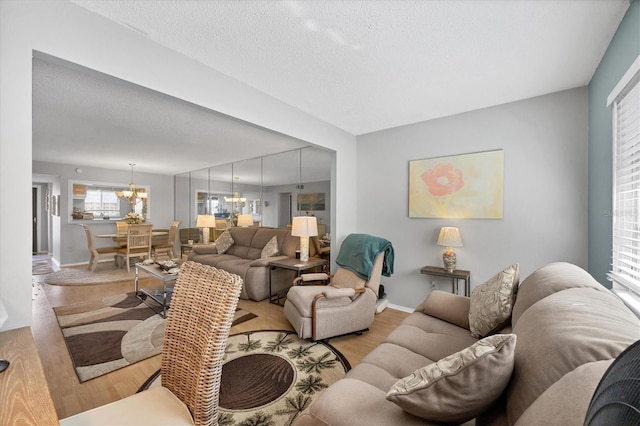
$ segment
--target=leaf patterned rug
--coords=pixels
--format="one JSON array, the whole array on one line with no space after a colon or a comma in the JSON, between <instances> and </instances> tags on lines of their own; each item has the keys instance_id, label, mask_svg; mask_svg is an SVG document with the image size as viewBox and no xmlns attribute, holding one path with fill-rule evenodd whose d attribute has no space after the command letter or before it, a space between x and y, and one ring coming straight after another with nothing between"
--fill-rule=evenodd
<instances>
[{"instance_id":1,"label":"leaf patterned rug","mask_svg":"<svg viewBox=\"0 0 640 426\"><path fill-rule=\"evenodd\" d=\"M55 272L49 273L43 277L44 282L51 285L73 286L82 285L106 284L110 283L128 281L133 281L135 277L135 268L132 267L128 273L126 268L119 269L111 262L100 262L94 272L87 269L87 265L64 267Z\"/></svg>"},{"instance_id":2,"label":"leaf patterned rug","mask_svg":"<svg viewBox=\"0 0 640 426\"><path fill-rule=\"evenodd\" d=\"M73 364L81 383L132 364L161 353L166 323L164 319L136 297L134 292L106 297L100 300L53 308L59 324ZM232 326L256 317L250 312L237 309Z\"/></svg>"},{"instance_id":3,"label":"leaf patterned rug","mask_svg":"<svg viewBox=\"0 0 640 426\"><path fill-rule=\"evenodd\" d=\"M221 381L218 424L228 426L251 425L291 425L296 417L313 401L322 390L343 377L351 368L349 363L341 353L328 343L299 339L295 332L278 330L254 331L231 335L228 339ZM161 385L160 371L156 371L138 391Z\"/></svg>"}]
</instances>

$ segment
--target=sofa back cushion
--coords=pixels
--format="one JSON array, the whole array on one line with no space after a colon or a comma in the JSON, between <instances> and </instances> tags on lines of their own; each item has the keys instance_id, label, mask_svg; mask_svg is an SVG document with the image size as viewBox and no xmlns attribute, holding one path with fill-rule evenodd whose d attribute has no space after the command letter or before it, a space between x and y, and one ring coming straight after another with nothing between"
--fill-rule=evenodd
<instances>
[{"instance_id":1,"label":"sofa back cushion","mask_svg":"<svg viewBox=\"0 0 640 426\"><path fill-rule=\"evenodd\" d=\"M258 228L231 227L224 231L230 233L234 241L233 245L226 251L226 254L233 255L244 259L248 259L248 254L252 238L258 229Z\"/></svg>"},{"instance_id":2,"label":"sofa back cushion","mask_svg":"<svg viewBox=\"0 0 640 426\"><path fill-rule=\"evenodd\" d=\"M515 352L515 366L511 381L506 393L506 408L509 424L513 424L527 411L528 420L537 417L533 411L538 410L541 416L544 411L544 405L536 404L536 400L546 393L558 396L562 389L566 389L562 382L582 373L588 364L614 359L629 345L640 338L640 321L617 296L598 284L592 285L594 280L576 266L572 268L565 264L552 264L541 273L535 272L534 281L523 281L518 293L516 304L521 303L529 308L519 312L512 332L518 336ZM585 380L581 386L590 388L579 392L562 394L563 404L574 418L583 419L596 383ZM550 270L555 270L558 274L551 274Z\"/></svg>"},{"instance_id":3,"label":"sofa back cushion","mask_svg":"<svg viewBox=\"0 0 640 426\"><path fill-rule=\"evenodd\" d=\"M590 288L600 291L607 291L604 287L597 282L590 274L578 266L564 262L554 262L546 265L540 268L527 277L519 286L516 301L513 308L512 317L512 324L514 327L524 312L537 302L546 297L559 291L571 288Z\"/></svg>"},{"instance_id":4,"label":"sofa back cushion","mask_svg":"<svg viewBox=\"0 0 640 426\"><path fill-rule=\"evenodd\" d=\"M275 235L278 241L279 253L293 258L299 243L299 238L290 236L290 230L285 228L249 227L232 227L228 229L235 243L225 253L246 259L253 260L261 258L263 248Z\"/></svg>"}]
</instances>

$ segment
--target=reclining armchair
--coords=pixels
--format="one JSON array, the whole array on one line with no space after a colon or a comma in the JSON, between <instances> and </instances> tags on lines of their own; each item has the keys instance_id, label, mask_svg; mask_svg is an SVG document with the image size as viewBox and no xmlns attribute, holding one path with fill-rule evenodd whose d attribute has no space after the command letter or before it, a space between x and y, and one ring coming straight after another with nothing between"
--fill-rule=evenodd
<instances>
[{"instance_id":1,"label":"reclining armchair","mask_svg":"<svg viewBox=\"0 0 640 426\"><path fill-rule=\"evenodd\" d=\"M351 234L344 240L336 262L341 266L333 276L326 274L305 274L295 280L294 285L288 292L284 307L285 316L301 338L310 338L315 341L352 333L360 333L367 330L374 320L381 275L391 276L393 260L393 248L387 240L362 234ZM329 285L297 285L310 281L326 281Z\"/></svg>"}]
</instances>

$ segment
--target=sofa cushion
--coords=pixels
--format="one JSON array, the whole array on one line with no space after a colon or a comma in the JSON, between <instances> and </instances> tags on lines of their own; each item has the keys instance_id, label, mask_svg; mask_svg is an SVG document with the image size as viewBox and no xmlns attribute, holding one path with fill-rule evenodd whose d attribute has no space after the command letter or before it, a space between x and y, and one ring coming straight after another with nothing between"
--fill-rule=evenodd
<instances>
[{"instance_id":1,"label":"sofa cushion","mask_svg":"<svg viewBox=\"0 0 640 426\"><path fill-rule=\"evenodd\" d=\"M519 280L519 265L516 263L506 268L472 291L470 300L469 315L469 323L471 334L478 338L490 335L503 327L509 322L515 301L515 296Z\"/></svg>"},{"instance_id":2,"label":"sofa cushion","mask_svg":"<svg viewBox=\"0 0 640 426\"><path fill-rule=\"evenodd\" d=\"M624 304L618 297L608 290L600 291L596 288L582 287L573 287L551 294L536 302L525 311L513 328L513 332L518 335L518 343L515 352L515 367L511 382L507 390L507 413L510 424L515 424L523 413L530 408L539 397L554 385L584 364L613 359L632 343L640 338L640 320ZM571 411L575 413L578 408L573 402Z\"/></svg>"},{"instance_id":3,"label":"sofa cushion","mask_svg":"<svg viewBox=\"0 0 640 426\"><path fill-rule=\"evenodd\" d=\"M225 230L215 241L216 248L219 254L223 254L235 243L229 231Z\"/></svg>"},{"instance_id":4,"label":"sofa cushion","mask_svg":"<svg viewBox=\"0 0 640 426\"><path fill-rule=\"evenodd\" d=\"M275 234L263 248L261 252L261 258L263 258L275 256L279 254L278 240L276 235L275 237Z\"/></svg>"},{"instance_id":5,"label":"sofa cushion","mask_svg":"<svg viewBox=\"0 0 640 426\"><path fill-rule=\"evenodd\" d=\"M600 291L609 291L593 278L588 272L576 265L564 262L553 262L542 267L535 271L530 275L519 285L517 298L513 309L512 318L512 323L514 327L519 319L526 310L533 305L544 298L565 289L574 288L590 288Z\"/></svg>"},{"instance_id":6,"label":"sofa cushion","mask_svg":"<svg viewBox=\"0 0 640 426\"><path fill-rule=\"evenodd\" d=\"M510 379L514 365L514 353L516 338L514 334L503 335L499 334L482 339L469 347L417 370L410 375L398 381L388 392L386 398L412 414L434 422L464 422L472 419L485 410L502 394Z\"/></svg>"}]
</instances>

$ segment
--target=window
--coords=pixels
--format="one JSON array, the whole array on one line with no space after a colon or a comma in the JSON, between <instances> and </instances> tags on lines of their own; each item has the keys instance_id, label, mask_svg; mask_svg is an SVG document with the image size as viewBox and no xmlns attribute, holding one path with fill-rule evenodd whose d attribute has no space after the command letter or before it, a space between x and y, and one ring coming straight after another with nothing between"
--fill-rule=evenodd
<instances>
[{"instance_id":1,"label":"window","mask_svg":"<svg viewBox=\"0 0 640 426\"><path fill-rule=\"evenodd\" d=\"M84 205L85 212L91 213L96 217L118 217L120 214L120 202L114 190L100 189L92 189L88 188L86 192L85 204Z\"/></svg>"},{"instance_id":2,"label":"window","mask_svg":"<svg viewBox=\"0 0 640 426\"><path fill-rule=\"evenodd\" d=\"M637 301L640 297L640 82L640 56L623 77L609 97L609 104L613 103L614 163L613 191L614 195L612 269L608 276L613 283L614 289L628 292L627 297L633 295Z\"/></svg>"}]
</instances>

